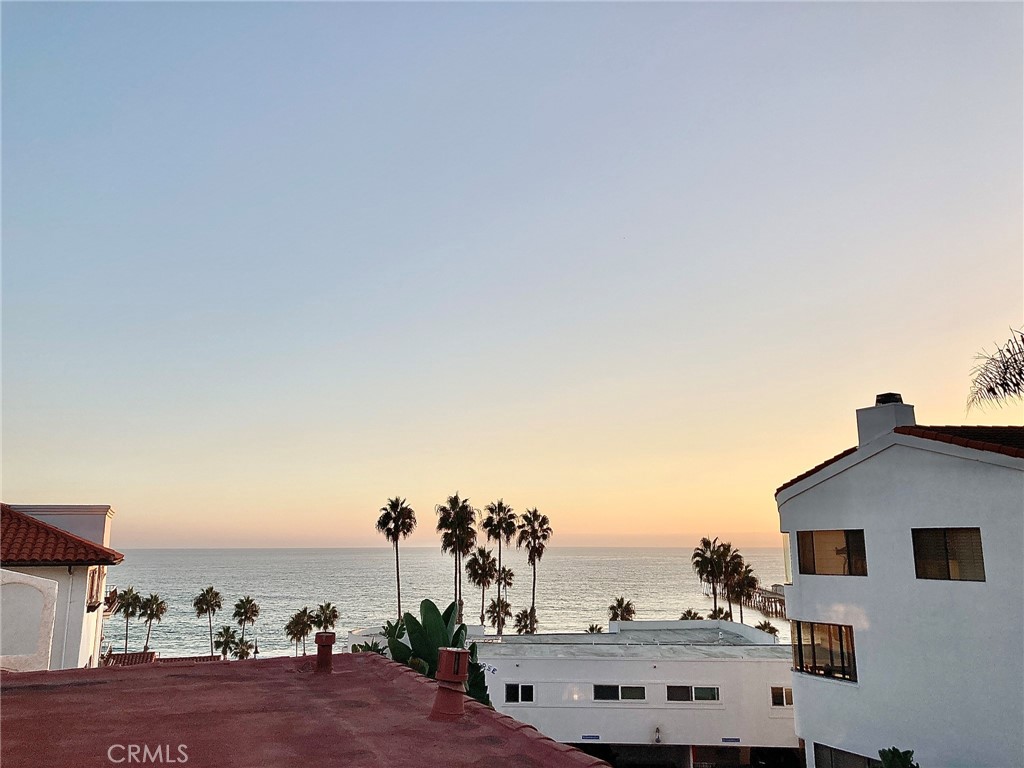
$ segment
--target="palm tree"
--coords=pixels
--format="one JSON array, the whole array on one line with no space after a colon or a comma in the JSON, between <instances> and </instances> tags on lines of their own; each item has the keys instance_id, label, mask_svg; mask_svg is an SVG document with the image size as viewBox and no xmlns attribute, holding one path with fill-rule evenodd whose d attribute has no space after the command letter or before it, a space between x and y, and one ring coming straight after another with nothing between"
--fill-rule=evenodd
<instances>
[{"instance_id":1,"label":"palm tree","mask_svg":"<svg viewBox=\"0 0 1024 768\"><path fill-rule=\"evenodd\" d=\"M477 513L467 499L462 499L457 492L448 498L445 504L436 505L435 510L438 516L436 529L441 535L441 552L451 553L455 559L454 578L455 601L458 605L457 622L462 624L464 603L462 598L461 581L462 565L464 558L476 543L476 531L474 525Z\"/></svg>"},{"instance_id":2,"label":"palm tree","mask_svg":"<svg viewBox=\"0 0 1024 768\"><path fill-rule=\"evenodd\" d=\"M376 524L376 529L385 535L386 539L394 544L395 553L397 598L399 619L402 615L399 558L399 540L407 537L413 532L417 523L414 510L407 503L405 499L397 496L387 500L386 505L380 509L380 515Z\"/></svg>"},{"instance_id":3,"label":"palm tree","mask_svg":"<svg viewBox=\"0 0 1024 768\"><path fill-rule=\"evenodd\" d=\"M234 657L239 660L249 659L254 654L254 646L252 641L244 640L240 640L236 645L233 651Z\"/></svg>"},{"instance_id":4,"label":"palm tree","mask_svg":"<svg viewBox=\"0 0 1024 768\"><path fill-rule=\"evenodd\" d=\"M290 621L294 623L294 628L302 642L303 651L303 655L306 655L306 639L313 629L315 624L315 617L314 613L310 611L308 607L305 607L293 615Z\"/></svg>"},{"instance_id":5,"label":"palm tree","mask_svg":"<svg viewBox=\"0 0 1024 768\"><path fill-rule=\"evenodd\" d=\"M120 614L124 616L126 621L125 640L125 651L126 655L128 651L129 631L129 620L139 615L142 600L142 596L136 592L133 587L129 587L119 594L115 614Z\"/></svg>"},{"instance_id":6,"label":"palm tree","mask_svg":"<svg viewBox=\"0 0 1024 768\"><path fill-rule=\"evenodd\" d=\"M740 613L740 623L744 623L743 612L743 602L753 598L759 585L759 579L754 575L752 567L747 564L743 564L733 583L733 587L735 596L739 605Z\"/></svg>"},{"instance_id":7,"label":"palm tree","mask_svg":"<svg viewBox=\"0 0 1024 768\"><path fill-rule=\"evenodd\" d=\"M508 598L507 591L513 586L515 577L514 571L510 568L506 566L502 566L499 570L496 578L496 582L498 589L499 597L503 597L507 602Z\"/></svg>"},{"instance_id":8,"label":"palm tree","mask_svg":"<svg viewBox=\"0 0 1024 768\"><path fill-rule=\"evenodd\" d=\"M232 653L237 645L238 641L237 634L233 628L229 626L223 626L216 634L214 640L214 647L220 651L223 659L227 659L228 655Z\"/></svg>"},{"instance_id":9,"label":"palm tree","mask_svg":"<svg viewBox=\"0 0 1024 768\"><path fill-rule=\"evenodd\" d=\"M144 646L144 652L149 651L149 642L151 634L152 625L154 621L161 622L163 617L166 613L168 607L165 601L160 598L158 594L152 593L147 597L142 599L140 606L139 615L147 625L147 631L146 640Z\"/></svg>"},{"instance_id":10,"label":"palm tree","mask_svg":"<svg viewBox=\"0 0 1024 768\"><path fill-rule=\"evenodd\" d=\"M712 610L708 615L708 620L732 621L732 613L720 607Z\"/></svg>"},{"instance_id":11,"label":"palm tree","mask_svg":"<svg viewBox=\"0 0 1024 768\"><path fill-rule=\"evenodd\" d=\"M698 612L691 609L686 609L680 617L680 619L685 621L690 620L703 620L703 616Z\"/></svg>"},{"instance_id":12,"label":"palm tree","mask_svg":"<svg viewBox=\"0 0 1024 768\"><path fill-rule=\"evenodd\" d=\"M599 633L603 633L603 629L601 625L595 624L590 624L585 631L586 633L595 634Z\"/></svg>"},{"instance_id":13,"label":"palm tree","mask_svg":"<svg viewBox=\"0 0 1024 768\"><path fill-rule=\"evenodd\" d=\"M514 619L514 628L517 634L533 634L532 630L534 623L529 609L524 608L516 613Z\"/></svg>"},{"instance_id":14,"label":"palm tree","mask_svg":"<svg viewBox=\"0 0 1024 768\"><path fill-rule=\"evenodd\" d=\"M485 622L485 599L486 591L497 578L497 563L490 550L478 546L466 563L466 575L472 584L481 588L481 609L480 620L482 626Z\"/></svg>"},{"instance_id":15,"label":"palm tree","mask_svg":"<svg viewBox=\"0 0 1024 768\"><path fill-rule=\"evenodd\" d=\"M714 610L718 608L717 597L717 589L723 575L721 569L722 565L719 555L719 545L717 537L712 540L704 536L691 555L691 564L701 582L709 585L712 593Z\"/></svg>"},{"instance_id":16,"label":"palm tree","mask_svg":"<svg viewBox=\"0 0 1024 768\"><path fill-rule=\"evenodd\" d=\"M631 600L627 600L623 597L618 597L608 607L610 617L610 621L630 621L634 620L635 614L635 606Z\"/></svg>"},{"instance_id":17,"label":"palm tree","mask_svg":"<svg viewBox=\"0 0 1024 768\"><path fill-rule=\"evenodd\" d=\"M779 630L774 626L767 620L765 620L756 625L756 629L763 631L774 636L778 636Z\"/></svg>"},{"instance_id":18,"label":"palm tree","mask_svg":"<svg viewBox=\"0 0 1024 768\"><path fill-rule=\"evenodd\" d=\"M260 609L259 605L254 599L247 595L237 601L234 607L233 618L241 627L242 632L240 644L245 642L245 631L246 625L253 625L259 615Z\"/></svg>"},{"instance_id":19,"label":"palm tree","mask_svg":"<svg viewBox=\"0 0 1024 768\"><path fill-rule=\"evenodd\" d=\"M222 610L222 597L220 593L211 586L209 586L196 596L193 601L193 607L195 610L197 618L201 618L205 614L208 618L210 642L210 656L214 655L212 620L217 611Z\"/></svg>"},{"instance_id":20,"label":"palm tree","mask_svg":"<svg viewBox=\"0 0 1024 768\"><path fill-rule=\"evenodd\" d=\"M497 627L499 621L503 622L508 619L512 618L512 613L511 608L507 601L500 598L492 598L486 610L486 615L493 627Z\"/></svg>"},{"instance_id":21,"label":"palm tree","mask_svg":"<svg viewBox=\"0 0 1024 768\"><path fill-rule=\"evenodd\" d=\"M728 611L731 617L733 611L732 600L736 593L736 585L744 567L743 557L738 550L733 549L731 543L721 543L718 547L716 554L720 562L720 570L723 590L729 607Z\"/></svg>"},{"instance_id":22,"label":"palm tree","mask_svg":"<svg viewBox=\"0 0 1024 768\"><path fill-rule=\"evenodd\" d=\"M1012 329L1010 338L1003 346L997 346L991 354L983 350L976 358L977 363L971 373L973 378L968 403L968 409L988 403L1000 404L1024 399L1024 328L1016 330Z\"/></svg>"},{"instance_id":23,"label":"palm tree","mask_svg":"<svg viewBox=\"0 0 1024 768\"><path fill-rule=\"evenodd\" d=\"M502 498L485 506L485 515L481 523L481 527L485 533L488 540L495 539L498 543L498 552L497 565L499 574L502 568L502 544L510 544L517 528L517 518L512 507L505 505ZM503 620L497 625L497 635L501 635L503 631ZM501 585L499 584L498 589L501 597ZM504 598L507 600L507 593Z\"/></svg>"},{"instance_id":24,"label":"palm tree","mask_svg":"<svg viewBox=\"0 0 1024 768\"><path fill-rule=\"evenodd\" d=\"M299 643L303 638L296 615L293 615L286 623L284 628L285 634L289 641L295 644L295 656L298 657L298 647Z\"/></svg>"},{"instance_id":25,"label":"palm tree","mask_svg":"<svg viewBox=\"0 0 1024 768\"><path fill-rule=\"evenodd\" d=\"M536 590L537 566L543 556L547 543L553 534L548 517L540 513L534 508L523 513L518 527L517 548L527 548L528 561L533 571L531 602L531 634L536 632L536 612L535 608Z\"/></svg>"},{"instance_id":26,"label":"palm tree","mask_svg":"<svg viewBox=\"0 0 1024 768\"><path fill-rule=\"evenodd\" d=\"M313 626L321 631L330 631L335 627L340 615L338 609L329 602L325 602L317 607L311 618Z\"/></svg>"}]
</instances>

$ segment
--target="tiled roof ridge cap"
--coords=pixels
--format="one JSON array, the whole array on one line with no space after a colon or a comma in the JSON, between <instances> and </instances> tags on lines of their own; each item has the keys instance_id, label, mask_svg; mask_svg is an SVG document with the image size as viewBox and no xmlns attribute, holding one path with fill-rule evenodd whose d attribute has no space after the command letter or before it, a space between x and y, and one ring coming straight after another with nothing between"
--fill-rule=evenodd
<instances>
[{"instance_id":1,"label":"tiled roof ridge cap","mask_svg":"<svg viewBox=\"0 0 1024 768\"><path fill-rule=\"evenodd\" d=\"M1024 449L992 442L967 438L952 434L942 430L978 429L976 430L999 429L1021 430L1024 435L1024 427L1006 426L954 425L934 426L930 425L909 425L895 427L894 433L946 443L983 451L997 453L1016 458L1024 458Z\"/></svg>"},{"instance_id":2,"label":"tiled roof ridge cap","mask_svg":"<svg viewBox=\"0 0 1024 768\"><path fill-rule=\"evenodd\" d=\"M27 514L16 510L7 503L0 503L0 509L4 515L13 515L30 525L38 526L54 534L101 553L116 564L120 563L125 558L123 554L113 549L89 540ZM40 565L51 561L39 561ZM22 562L15 558L12 563Z\"/></svg>"}]
</instances>

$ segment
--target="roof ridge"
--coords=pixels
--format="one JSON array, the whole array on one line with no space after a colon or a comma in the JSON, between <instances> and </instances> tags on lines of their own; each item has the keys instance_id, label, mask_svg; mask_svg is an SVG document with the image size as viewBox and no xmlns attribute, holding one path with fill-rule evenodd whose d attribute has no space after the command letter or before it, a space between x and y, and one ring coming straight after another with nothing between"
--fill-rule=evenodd
<instances>
[{"instance_id":1,"label":"roof ridge","mask_svg":"<svg viewBox=\"0 0 1024 768\"><path fill-rule=\"evenodd\" d=\"M101 559L112 562L103 562L95 564L119 564L125 556L116 550L86 539L71 532L14 509L10 504L0 502L0 515L5 516L13 515L17 521L26 525L40 529L45 533L57 536L72 543L98 553L99 557L87 558L64 558L67 559ZM52 562L46 560L30 558L8 557L6 553L0 553L0 560L5 564L16 564L43 565ZM9 529L10 520L4 522L4 529Z\"/></svg>"}]
</instances>

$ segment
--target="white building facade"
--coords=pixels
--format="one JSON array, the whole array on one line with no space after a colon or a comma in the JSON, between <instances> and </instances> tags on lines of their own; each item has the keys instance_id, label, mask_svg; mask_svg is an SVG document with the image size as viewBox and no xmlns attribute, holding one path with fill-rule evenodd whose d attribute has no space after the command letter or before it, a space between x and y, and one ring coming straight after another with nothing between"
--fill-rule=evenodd
<instances>
[{"instance_id":1,"label":"white building facade","mask_svg":"<svg viewBox=\"0 0 1024 768\"><path fill-rule=\"evenodd\" d=\"M110 524L115 512L108 506L88 505L4 505L3 509L3 529L0 562L7 573L0 594L2 598L3 628L0 667L26 672L26 663L33 669L59 669L100 666L107 568L120 562L124 556L109 548ZM26 660L23 650L47 637L49 652L46 666L39 667L40 654L35 652L31 661ZM23 574L35 580L15 578L16 574Z\"/></svg>"},{"instance_id":2,"label":"white building facade","mask_svg":"<svg viewBox=\"0 0 1024 768\"><path fill-rule=\"evenodd\" d=\"M648 747L642 754L643 763L685 766L706 764L737 765L795 765L798 743L794 729L789 648L759 630L732 622L683 621L675 622L610 622L608 634L577 633L512 636L477 643L479 659L485 668L489 695L495 708L557 740L589 749L598 745ZM764 756L774 748L790 754Z\"/></svg>"},{"instance_id":3,"label":"white building facade","mask_svg":"<svg viewBox=\"0 0 1024 768\"><path fill-rule=\"evenodd\" d=\"M913 407L891 392L877 397L875 407L857 410L858 445L782 486L776 494L782 532L788 535L794 582L786 588L787 611L792 623L796 734L804 741L807 766L857 768L877 765L878 750L892 746L915 751L915 760L928 768L1011 768L1024 765L1024 616L1021 597L1024 586L1024 427L917 427Z\"/></svg>"}]
</instances>

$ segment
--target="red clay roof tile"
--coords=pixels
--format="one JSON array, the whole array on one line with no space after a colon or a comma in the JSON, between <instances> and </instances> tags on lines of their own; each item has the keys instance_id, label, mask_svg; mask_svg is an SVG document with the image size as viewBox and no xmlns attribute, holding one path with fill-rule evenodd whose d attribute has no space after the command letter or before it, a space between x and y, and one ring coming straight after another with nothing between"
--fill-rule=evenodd
<instances>
[{"instance_id":1,"label":"red clay roof tile","mask_svg":"<svg viewBox=\"0 0 1024 768\"><path fill-rule=\"evenodd\" d=\"M115 565L123 561L123 555L115 550L102 546L15 510L6 504L0 504L0 566L35 566Z\"/></svg>"}]
</instances>

